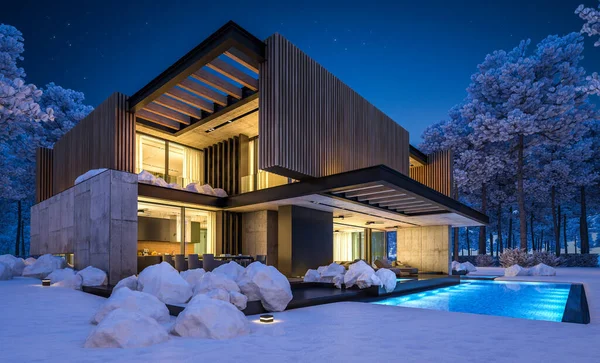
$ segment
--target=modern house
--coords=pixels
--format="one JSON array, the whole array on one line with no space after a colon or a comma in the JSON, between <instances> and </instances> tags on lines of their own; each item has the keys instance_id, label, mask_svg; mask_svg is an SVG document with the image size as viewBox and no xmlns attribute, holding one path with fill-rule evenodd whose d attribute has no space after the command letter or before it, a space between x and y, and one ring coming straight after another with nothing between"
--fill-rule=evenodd
<instances>
[{"instance_id":1,"label":"modern house","mask_svg":"<svg viewBox=\"0 0 600 363\"><path fill-rule=\"evenodd\" d=\"M31 254L69 254L77 268L93 265L109 272L110 283L137 272L138 254L189 254L198 253L267 255L267 261L289 276L300 276L308 269L333 262L388 257L388 249L396 244L396 259L425 271L450 272L450 227L485 225L489 218L452 198L452 157L449 151L426 155L410 145L407 131L279 34L275 34L262 41L230 21L130 97L115 92L51 148L37 150L37 204L31 208ZM225 190L227 197L184 190L189 183L205 184ZM138 173L144 171L179 186L161 186L138 182ZM75 186L75 179L91 169L109 169Z\"/></svg>"}]
</instances>

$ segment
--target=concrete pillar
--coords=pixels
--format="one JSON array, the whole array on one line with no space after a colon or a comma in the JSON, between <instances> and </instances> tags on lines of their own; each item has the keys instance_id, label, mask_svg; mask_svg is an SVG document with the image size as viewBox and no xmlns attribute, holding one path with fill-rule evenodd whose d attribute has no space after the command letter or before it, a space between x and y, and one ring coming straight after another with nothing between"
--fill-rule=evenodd
<instances>
[{"instance_id":1,"label":"concrete pillar","mask_svg":"<svg viewBox=\"0 0 600 363\"><path fill-rule=\"evenodd\" d=\"M268 265L278 267L278 211L264 210L259 211L243 213L242 218L242 253L246 255L266 255Z\"/></svg>"},{"instance_id":2,"label":"concrete pillar","mask_svg":"<svg viewBox=\"0 0 600 363\"><path fill-rule=\"evenodd\" d=\"M397 232L397 260L407 265L418 268L420 272L436 272L449 273L450 269L450 226L428 226L426 227L400 228Z\"/></svg>"}]
</instances>

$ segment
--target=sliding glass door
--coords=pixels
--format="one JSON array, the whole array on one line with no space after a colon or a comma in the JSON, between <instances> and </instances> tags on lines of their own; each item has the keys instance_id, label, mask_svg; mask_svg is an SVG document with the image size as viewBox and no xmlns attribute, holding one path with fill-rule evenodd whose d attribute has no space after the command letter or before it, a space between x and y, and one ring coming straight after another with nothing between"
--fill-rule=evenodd
<instances>
[{"instance_id":1,"label":"sliding glass door","mask_svg":"<svg viewBox=\"0 0 600 363\"><path fill-rule=\"evenodd\" d=\"M342 262L365 258L366 251L365 248L365 229L363 228L334 224L334 249L333 253L334 261Z\"/></svg>"}]
</instances>

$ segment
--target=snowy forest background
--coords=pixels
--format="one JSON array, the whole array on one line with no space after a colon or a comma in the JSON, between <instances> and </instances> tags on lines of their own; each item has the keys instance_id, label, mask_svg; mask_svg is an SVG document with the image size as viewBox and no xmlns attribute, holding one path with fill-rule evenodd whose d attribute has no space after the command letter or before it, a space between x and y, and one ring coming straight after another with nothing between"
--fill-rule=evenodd
<instances>
[{"instance_id":1,"label":"snowy forest background","mask_svg":"<svg viewBox=\"0 0 600 363\"><path fill-rule=\"evenodd\" d=\"M464 101L450 110L447 118L426 128L420 148L427 153L445 149L453 149L455 160L455 198L491 216L488 228L454 228L454 255L497 254L505 249L517 247L533 251L551 251L555 253L600 253L600 124L596 107L600 90L600 80L595 70L587 71L580 66L584 53L583 36L600 37L600 11L580 6L575 12L583 21L582 31L560 36L548 36L534 47L529 40L520 42L513 50L498 50L487 55L471 78ZM0 254L9 253L27 256L29 248L29 210L35 201L35 149L40 146L49 147L94 108L85 104L84 94L52 83L40 87L26 82L26 73L18 64L23 60L24 40L21 33L13 26L0 24L0 211Z\"/></svg>"}]
</instances>

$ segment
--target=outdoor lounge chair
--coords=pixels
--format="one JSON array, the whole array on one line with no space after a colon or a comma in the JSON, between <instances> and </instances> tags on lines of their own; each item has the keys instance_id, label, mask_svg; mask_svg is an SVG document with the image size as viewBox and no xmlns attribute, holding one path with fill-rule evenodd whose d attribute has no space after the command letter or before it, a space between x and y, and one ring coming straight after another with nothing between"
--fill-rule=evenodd
<instances>
[{"instance_id":1,"label":"outdoor lounge chair","mask_svg":"<svg viewBox=\"0 0 600 363\"><path fill-rule=\"evenodd\" d=\"M393 271L396 275L398 277L413 275L418 274L418 269L410 267L405 266L400 264L400 266L394 264L398 262L391 263L386 259L378 259L373 262L377 268L385 268Z\"/></svg>"}]
</instances>

